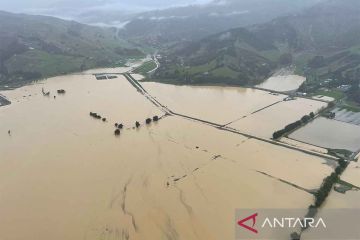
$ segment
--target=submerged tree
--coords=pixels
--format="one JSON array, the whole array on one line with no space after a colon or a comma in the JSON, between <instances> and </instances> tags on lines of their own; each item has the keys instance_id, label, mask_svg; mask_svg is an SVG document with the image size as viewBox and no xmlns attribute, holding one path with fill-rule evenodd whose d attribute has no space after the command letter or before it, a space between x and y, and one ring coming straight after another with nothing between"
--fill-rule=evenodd
<instances>
[{"instance_id":1,"label":"submerged tree","mask_svg":"<svg viewBox=\"0 0 360 240\"><path fill-rule=\"evenodd\" d=\"M301 121L306 124L307 123L311 120L311 117L308 115L306 115L302 117Z\"/></svg>"},{"instance_id":2,"label":"submerged tree","mask_svg":"<svg viewBox=\"0 0 360 240\"><path fill-rule=\"evenodd\" d=\"M136 128L139 128L140 126L140 124L137 120L135 124Z\"/></svg>"},{"instance_id":3,"label":"submerged tree","mask_svg":"<svg viewBox=\"0 0 360 240\"><path fill-rule=\"evenodd\" d=\"M300 236L297 232L293 232L290 236L291 240L300 240Z\"/></svg>"}]
</instances>

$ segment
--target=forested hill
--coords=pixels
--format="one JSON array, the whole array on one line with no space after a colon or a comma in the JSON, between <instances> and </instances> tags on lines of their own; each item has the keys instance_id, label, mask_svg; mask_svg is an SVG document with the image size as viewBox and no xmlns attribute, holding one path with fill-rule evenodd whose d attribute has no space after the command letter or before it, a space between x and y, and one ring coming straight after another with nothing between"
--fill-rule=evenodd
<instances>
[{"instance_id":1,"label":"forested hill","mask_svg":"<svg viewBox=\"0 0 360 240\"><path fill-rule=\"evenodd\" d=\"M171 49L162 60L162 66L155 76L159 81L187 84L222 84L253 85L264 80L277 68L291 64L295 64L299 72L306 74L315 74L321 77L330 77L352 81L360 78L360 17L358 13L360 9L360 0L330 0L309 8L298 14L285 17L277 18L267 23L244 28L232 29L180 47Z\"/></svg>"},{"instance_id":2,"label":"forested hill","mask_svg":"<svg viewBox=\"0 0 360 240\"><path fill-rule=\"evenodd\" d=\"M51 17L37 16L0 12L0 85L21 85L38 78L77 71L98 66L107 66L115 64L123 58L131 56L142 56L142 52L134 48L126 42L118 38L116 29L107 29L88 26L71 21L62 20Z\"/></svg>"},{"instance_id":3,"label":"forested hill","mask_svg":"<svg viewBox=\"0 0 360 240\"><path fill-rule=\"evenodd\" d=\"M128 23L120 32L123 37L161 47L168 44L172 44L184 41L198 40L210 35L224 31L236 27L243 27L255 24L263 23L277 17L295 13L305 8L324 0L213 0L206 4L183 6L141 13L127 19Z\"/></svg>"}]
</instances>

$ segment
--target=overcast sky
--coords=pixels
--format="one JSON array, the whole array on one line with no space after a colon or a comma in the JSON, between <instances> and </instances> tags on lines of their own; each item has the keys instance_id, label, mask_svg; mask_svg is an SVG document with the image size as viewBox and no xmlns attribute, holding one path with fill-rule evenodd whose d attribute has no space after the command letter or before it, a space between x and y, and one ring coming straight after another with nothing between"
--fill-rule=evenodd
<instances>
[{"instance_id":1,"label":"overcast sky","mask_svg":"<svg viewBox=\"0 0 360 240\"><path fill-rule=\"evenodd\" d=\"M133 10L137 11L161 8L165 8L173 6L192 4L200 4L209 2L212 0L0 0L0 10L3 10L17 12L32 12L48 10L63 9L74 9L78 8L79 12L85 9L108 9L129 10Z\"/></svg>"}]
</instances>

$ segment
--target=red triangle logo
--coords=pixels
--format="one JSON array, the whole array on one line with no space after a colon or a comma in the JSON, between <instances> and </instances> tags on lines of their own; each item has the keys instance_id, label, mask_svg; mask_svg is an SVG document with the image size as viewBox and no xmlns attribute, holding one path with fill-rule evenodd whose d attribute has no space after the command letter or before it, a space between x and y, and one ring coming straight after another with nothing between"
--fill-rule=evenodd
<instances>
[{"instance_id":1,"label":"red triangle logo","mask_svg":"<svg viewBox=\"0 0 360 240\"><path fill-rule=\"evenodd\" d=\"M258 215L258 213L256 213L252 215L239 221L238 220L238 225L252 232L257 234L258 232L254 227L256 223L256 218ZM252 226L246 225L245 222L250 221L248 220L252 220Z\"/></svg>"}]
</instances>

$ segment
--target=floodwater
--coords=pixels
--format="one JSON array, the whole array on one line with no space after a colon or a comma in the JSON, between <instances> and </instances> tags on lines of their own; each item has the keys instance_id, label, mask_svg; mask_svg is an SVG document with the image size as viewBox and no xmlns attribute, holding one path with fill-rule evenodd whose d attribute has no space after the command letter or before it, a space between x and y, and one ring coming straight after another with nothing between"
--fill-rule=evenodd
<instances>
[{"instance_id":1,"label":"floodwater","mask_svg":"<svg viewBox=\"0 0 360 240\"><path fill-rule=\"evenodd\" d=\"M350 190L346 191L346 193L342 193L338 192L333 189L330 193L323 205L319 211L317 217L324 217L324 211L331 209L359 209L360 195L360 189L359 191L360 185L360 167L359 162L351 162L341 176L341 180L355 187ZM314 239L314 230L310 231L306 231L302 236L302 239Z\"/></svg>"},{"instance_id":2,"label":"floodwater","mask_svg":"<svg viewBox=\"0 0 360 240\"><path fill-rule=\"evenodd\" d=\"M313 145L307 144L306 143L297 141L293 139L290 139L286 137L283 137L279 140L282 142L288 144L292 146L298 147L304 149L308 149L306 150L312 151L323 154L327 154L328 152L328 150L324 148L318 147Z\"/></svg>"},{"instance_id":3,"label":"floodwater","mask_svg":"<svg viewBox=\"0 0 360 240\"><path fill-rule=\"evenodd\" d=\"M348 166L345 172L342 174L341 179L351 184L360 188L360 165L359 161L355 162L351 162Z\"/></svg>"},{"instance_id":4,"label":"floodwater","mask_svg":"<svg viewBox=\"0 0 360 240\"><path fill-rule=\"evenodd\" d=\"M360 191L356 190L350 190L345 193L345 194L332 190L329 195L322 208L325 209L329 208L344 209L350 208L357 209L359 208L360 196Z\"/></svg>"},{"instance_id":5,"label":"floodwater","mask_svg":"<svg viewBox=\"0 0 360 240\"><path fill-rule=\"evenodd\" d=\"M307 208L313 201L312 195L305 191L319 187L323 179L334 170L324 159L216 129L206 125L175 117L166 117L145 127L145 118L164 114L138 92L120 75L116 79L97 81L93 75L69 75L55 78L11 91L1 92L14 103L0 109L0 239L13 240L38 239L66 240L125 239L198 239L232 239L234 235L234 212L236 208ZM206 111L213 109L212 115L198 115L202 117L213 116L220 112L229 118L252 111L265 103L261 96L276 102L277 98L262 92L230 89L228 94L226 89L195 88L195 93L210 93L209 100L197 100L203 103ZM118 138L114 136L114 122L124 123L125 127ZM96 112L107 118L106 123L89 116L89 111ZM227 109L215 104L215 96L234 107ZM184 105L197 98L189 92L188 97L182 92L187 100ZM55 95L56 89L66 89L66 95ZM249 96L255 94L251 99L261 98L253 103L242 96ZM138 129L133 129L135 120L143 125ZM50 93L49 97L42 96L42 88ZM238 114L231 115L236 106L240 106ZM165 94L174 94L174 92L161 92ZM10 128L11 137L7 132Z\"/></svg>"},{"instance_id":6,"label":"floodwater","mask_svg":"<svg viewBox=\"0 0 360 240\"><path fill-rule=\"evenodd\" d=\"M274 132L282 129L289 124L299 120L305 115L307 115L311 112L317 113L321 108L326 107L327 104L325 103L313 100L301 98L297 98L296 100L287 101L283 101L265 109L250 115L237 121L236 121L229 125L231 127L246 133L252 134L259 137L267 138L271 138Z\"/></svg>"},{"instance_id":7,"label":"floodwater","mask_svg":"<svg viewBox=\"0 0 360 240\"><path fill-rule=\"evenodd\" d=\"M296 140L322 147L326 148L335 149L344 149L355 152L360 149L360 126L354 125L321 117L308 124L304 127L291 134L289 137Z\"/></svg>"},{"instance_id":8,"label":"floodwater","mask_svg":"<svg viewBox=\"0 0 360 240\"><path fill-rule=\"evenodd\" d=\"M161 124L162 128L155 133L167 137L170 141L181 142L186 148L195 149L199 146L198 150L210 153L214 156L220 155L229 161L240 165L246 169L263 172L280 179L290 182L307 189L313 189L318 187L319 182L333 171L332 164L321 158L308 155L301 152L295 151L289 149L253 139L247 138L243 136L215 129L208 126L176 118L166 118ZM299 169L307 169L307 171L299 171Z\"/></svg>"},{"instance_id":9,"label":"floodwater","mask_svg":"<svg viewBox=\"0 0 360 240\"><path fill-rule=\"evenodd\" d=\"M336 120L344 122L353 124L358 125L360 126L360 112L355 112L349 111L345 109L336 108L333 112L336 114L335 118Z\"/></svg>"},{"instance_id":10,"label":"floodwater","mask_svg":"<svg viewBox=\"0 0 360 240\"><path fill-rule=\"evenodd\" d=\"M152 59L148 56L148 57L143 59L137 60L130 62L127 63L126 66L122 67L108 68L97 68L84 71L83 74L98 74L105 73L114 74L128 72L140 66L144 63Z\"/></svg>"},{"instance_id":11,"label":"floodwater","mask_svg":"<svg viewBox=\"0 0 360 240\"><path fill-rule=\"evenodd\" d=\"M140 74L131 74L131 75L135 80L140 81L146 78L142 75Z\"/></svg>"},{"instance_id":12,"label":"floodwater","mask_svg":"<svg viewBox=\"0 0 360 240\"><path fill-rule=\"evenodd\" d=\"M344 211L350 212L355 209L359 209L360 195L360 191L352 190L346 192L345 194L337 192L334 190L332 190L323 205L318 211L316 217L319 218L323 218L325 222L329 219L329 210ZM310 228L302 233L301 239L309 240L312 239L319 239L319 234L317 233L317 229ZM346 230L348 234L347 236L343 236L343 238L332 238L335 239L348 239L355 240L359 239L359 235L356 236L358 237L354 237L354 233L358 233L358 229L350 229L350 227L346 228L342 230L342 234ZM328 231L333 232L337 237L339 234L339 229L333 229L328 226ZM350 221L351 217L350 215L347 219L342 217L337 220L342 221L346 223ZM353 219L358 219L358 216L353 216ZM334 214L333 213L331 217L334 218ZM353 236L350 239L349 235Z\"/></svg>"},{"instance_id":13,"label":"floodwater","mask_svg":"<svg viewBox=\"0 0 360 240\"><path fill-rule=\"evenodd\" d=\"M189 116L220 124L225 124L234 121L277 102L282 100L287 96L283 95L273 95L268 92L257 90L238 87L220 87L178 86L166 84L162 84L150 82L142 84L148 92L158 100L175 112L185 114Z\"/></svg>"},{"instance_id":14,"label":"floodwater","mask_svg":"<svg viewBox=\"0 0 360 240\"><path fill-rule=\"evenodd\" d=\"M289 74L285 73L284 75L278 73L266 80L262 83L256 86L263 89L278 91L281 92L285 92L294 91L298 89L301 85L302 83L306 81L306 78L302 76Z\"/></svg>"}]
</instances>

